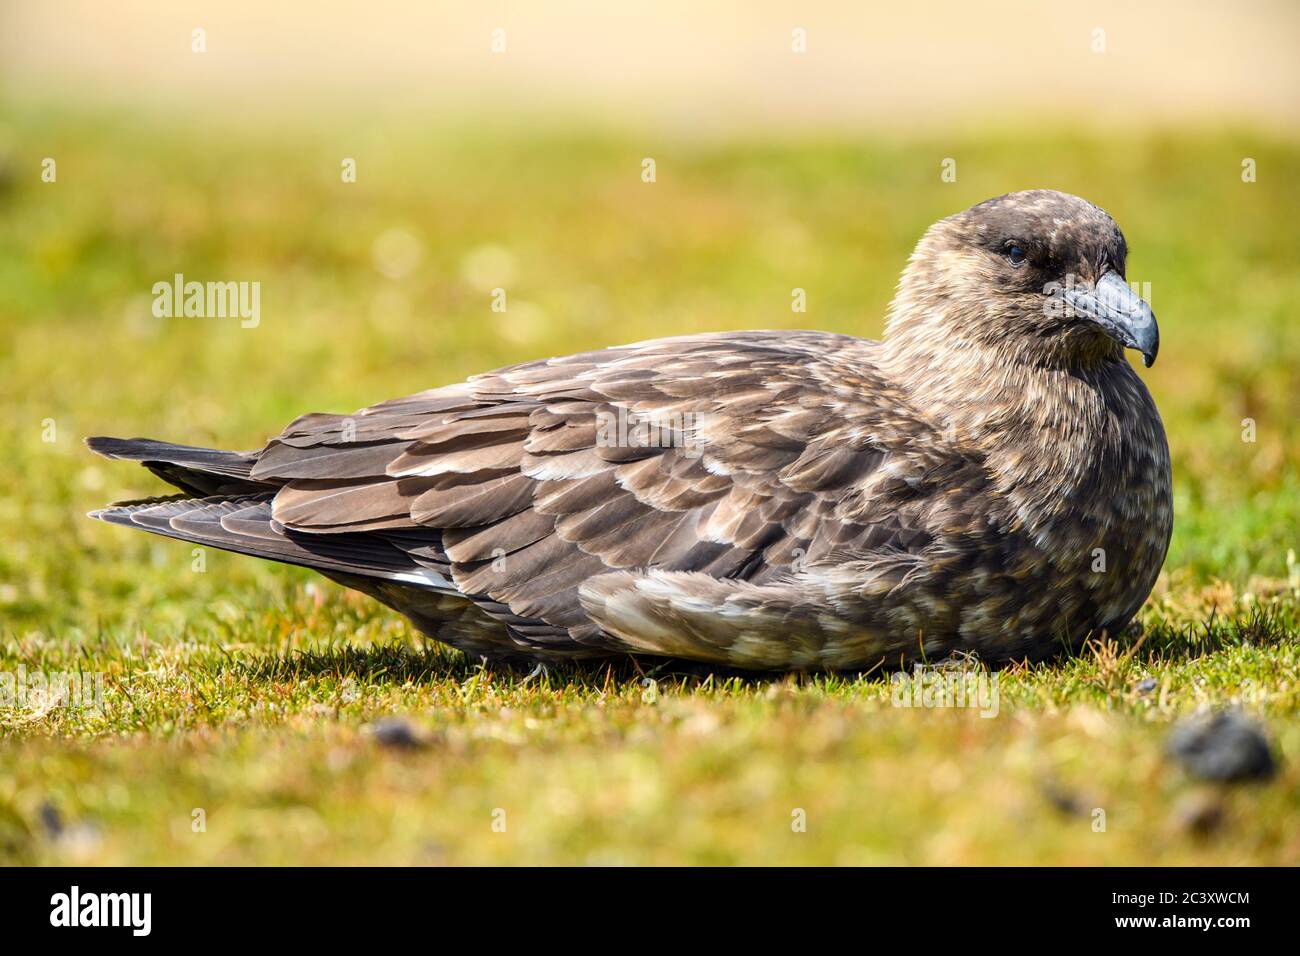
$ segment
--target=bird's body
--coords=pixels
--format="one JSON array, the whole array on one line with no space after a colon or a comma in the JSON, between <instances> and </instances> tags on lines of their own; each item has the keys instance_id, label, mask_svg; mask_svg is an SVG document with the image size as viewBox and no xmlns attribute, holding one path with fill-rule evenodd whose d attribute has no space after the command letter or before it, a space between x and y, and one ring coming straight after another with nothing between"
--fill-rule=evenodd
<instances>
[{"instance_id":1,"label":"bird's body","mask_svg":"<svg viewBox=\"0 0 1300 956\"><path fill-rule=\"evenodd\" d=\"M969 649L992 661L1040 657L1125 626L1150 591L1165 555L1172 523L1168 450L1156 407L1113 336L1076 317L1026 317L1020 297L1034 294L1020 260L992 300L979 269L1002 268L948 243L1001 226L978 206L931 229L904 276L884 343L813 331L767 331L672 338L517 365L345 415L304 415L257 453L222 452L136 440L91 439L104 455L140 460L187 493L178 500L115 506L97 516L195 542L312 567L403 612L422 630L471 654L509 660L593 659L640 654L754 669L857 669ZM1095 207L1061 193L1020 193L981 205L1018 201L1018 221L1050 219L1042 262L1069 227L1085 230L1071 242L1082 247L1113 224ZM1015 324L999 338L991 324Z\"/></svg>"}]
</instances>

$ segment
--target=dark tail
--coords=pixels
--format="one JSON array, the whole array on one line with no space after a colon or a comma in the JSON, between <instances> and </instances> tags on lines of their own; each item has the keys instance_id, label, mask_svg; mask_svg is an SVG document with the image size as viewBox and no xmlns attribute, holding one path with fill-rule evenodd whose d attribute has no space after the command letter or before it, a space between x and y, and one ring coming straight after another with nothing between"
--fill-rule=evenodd
<instances>
[{"instance_id":1,"label":"dark tail","mask_svg":"<svg viewBox=\"0 0 1300 956\"><path fill-rule=\"evenodd\" d=\"M184 491L183 495L120 503L89 513L93 518L185 541L313 569L328 574L379 578L427 585L445 583L444 577L427 569L383 536L355 533L314 534L291 531L274 520L271 502L283 481L267 482L249 478L257 453L214 450L150 440L94 437L85 440L90 449L110 459L138 461L165 480Z\"/></svg>"},{"instance_id":2,"label":"dark tail","mask_svg":"<svg viewBox=\"0 0 1300 956\"><path fill-rule=\"evenodd\" d=\"M446 584L442 575L430 571L385 538L364 533L318 534L300 533L279 527L272 517L272 493L215 497L196 499L181 497L120 503L89 514L92 518L188 542L303 567L329 574L347 574L427 585Z\"/></svg>"},{"instance_id":3,"label":"dark tail","mask_svg":"<svg viewBox=\"0 0 1300 956\"><path fill-rule=\"evenodd\" d=\"M188 493L197 496L258 494L276 490L282 483L261 481L250 478L250 472L256 461L255 452L236 452L181 445L141 438L124 439L108 437L91 437L84 440L91 450L110 459L138 461L160 478Z\"/></svg>"}]
</instances>

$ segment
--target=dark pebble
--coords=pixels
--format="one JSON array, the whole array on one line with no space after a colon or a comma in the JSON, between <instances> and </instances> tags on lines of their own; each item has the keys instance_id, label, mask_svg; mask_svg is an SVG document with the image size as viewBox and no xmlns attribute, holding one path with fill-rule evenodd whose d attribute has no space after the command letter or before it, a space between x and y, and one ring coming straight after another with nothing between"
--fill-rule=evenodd
<instances>
[{"instance_id":1,"label":"dark pebble","mask_svg":"<svg viewBox=\"0 0 1300 956\"><path fill-rule=\"evenodd\" d=\"M1200 837L1207 837L1221 829L1225 820L1225 811L1223 803L1215 795L1208 793L1192 793L1181 798L1174 807L1172 815L1173 823L1178 830Z\"/></svg>"},{"instance_id":2,"label":"dark pebble","mask_svg":"<svg viewBox=\"0 0 1300 956\"><path fill-rule=\"evenodd\" d=\"M417 749L424 746L424 741L409 722L401 718L384 718L373 724L371 728L371 732L374 738L380 745L397 749Z\"/></svg>"},{"instance_id":3,"label":"dark pebble","mask_svg":"<svg viewBox=\"0 0 1300 956\"><path fill-rule=\"evenodd\" d=\"M46 801L41 805L39 813L43 828L50 837L58 837L64 829L61 816L57 808L52 802Z\"/></svg>"},{"instance_id":4,"label":"dark pebble","mask_svg":"<svg viewBox=\"0 0 1300 956\"><path fill-rule=\"evenodd\" d=\"M1178 724L1169 736L1168 751L1192 776L1205 780L1222 781L1268 780L1276 774L1277 767L1267 739L1257 724L1235 712L1220 712L1210 716L1191 718Z\"/></svg>"}]
</instances>

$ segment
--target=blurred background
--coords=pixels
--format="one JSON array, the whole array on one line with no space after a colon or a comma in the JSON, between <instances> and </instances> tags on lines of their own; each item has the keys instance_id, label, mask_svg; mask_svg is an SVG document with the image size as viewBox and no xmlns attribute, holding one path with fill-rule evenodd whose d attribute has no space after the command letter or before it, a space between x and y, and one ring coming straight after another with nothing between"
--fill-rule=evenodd
<instances>
[{"instance_id":1,"label":"blurred background","mask_svg":"<svg viewBox=\"0 0 1300 956\"><path fill-rule=\"evenodd\" d=\"M29 580L0 590L0 606L46 610L66 565L52 539L141 549L50 506L50 490L82 475L77 507L124 493L125 470L87 460L74 439L102 430L253 447L303 408L345 410L508 362L645 337L723 328L811 326L875 337L905 255L928 224L985 197L1038 185L1076 192L1109 209L1129 235L1132 279L1148 283L1164 334L1161 360L1147 376L1169 424L1177 468L1179 519L1170 566L1244 582L1254 573L1283 576L1297 516L1297 230L1300 7L1283 3L961 3L487 4L74 2L4 5L0 21L0 306L6 445L25 467L4 521L50 532L0 559ZM261 282L261 325L152 316L152 285L180 273L192 280ZM794 287L806 289L808 312L790 312ZM490 310L494 288L507 290L507 312ZM43 442L45 420L58 422L60 440ZM1242 441L1245 418L1257 422L1253 442Z\"/></svg>"},{"instance_id":2,"label":"blurred background","mask_svg":"<svg viewBox=\"0 0 1300 956\"><path fill-rule=\"evenodd\" d=\"M346 411L507 363L657 336L721 329L813 327L876 338L904 259L928 224L977 201L1012 190L1045 186L1079 194L1108 209L1128 235L1130 280L1146 283L1163 332L1159 363L1143 373L1165 418L1175 462L1176 534L1157 597L1261 591L1300 579L1294 552L1300 520L1300 6L1290 2L818 2L634 3L118 2L0 4L0 482L0 622L17 655L103 633L188 641L216 615L212 641L227 647L244 612L303 600L311 575L250 560L210 554L207 574L186 574L188 550L85 520L84 512L107 501L163 492L144 471L92 458L80 444L85 434L143 435L201 445L255 448L301 411ZM151 288L179 273L191 281L260 282L260 321L155 316ZM353 599L330 597L340 639L405 640L403 626ZM156 729L185 723L171 712L139 720ZM806 290L807 312L791 312L792 289ZM492 311L494 289L506 289L507 311ZM274 630L245 641L290 641Z\"/></svg>"},{"instance_id":3,"label":"blurred background","mask_svg":"<svg viewBox=\"0 0 1300 956\"><path fill-rule=\"evenodd\" d=\"M1099 1L1083 4L998 0L975 4L941 0L909 4L724 0L717 3L602 4L580 0L463 3L337 2L267 4L242 0L216 5L185 0L131 0L111 4L57 0L40 4L8 4L2 47L12 83L139 107L165 104L197 115L219 109L338 120L340 108L412 110L411 120L427 123L454 117L514 123L521 119L613 122L631 131L678 127L697 135L755 132L777 139L795 130L948 129L953 123L1079 127L1107 133L1176 122L1205 127L1228 120L1283 126L1300 118L1300 70L1294 54L1300 11L1285 0L1254 0L1230 5L1203 0ZM193 57L190 40L195 27L208 31L207 56ZM803 31L803 55L792 55L795 30Z\"/></svg>"}]
</instances>

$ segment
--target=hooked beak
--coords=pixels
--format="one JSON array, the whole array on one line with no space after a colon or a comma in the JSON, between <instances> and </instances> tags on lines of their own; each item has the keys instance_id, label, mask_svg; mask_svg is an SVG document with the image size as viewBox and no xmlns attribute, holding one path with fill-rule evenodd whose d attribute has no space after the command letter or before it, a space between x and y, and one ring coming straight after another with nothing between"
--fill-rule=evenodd
<instances>
[{"instance_id":1,"label":"hooked beak","mask_svg":"<svg viewBox=\"0 0 1300 956\"><path fill-rule=\"evenodd\" d=\"M1115 272L1107 272L1094 286L1068 287L1061 291L1062 300L1078 315L1090 319L1124 347L1136 349L1142 354L1145 366L1149 368L1155 361L1159 346L1159 332L1151 307L1131 290L1125 281Z\"/></svg>"}]
</instances>

